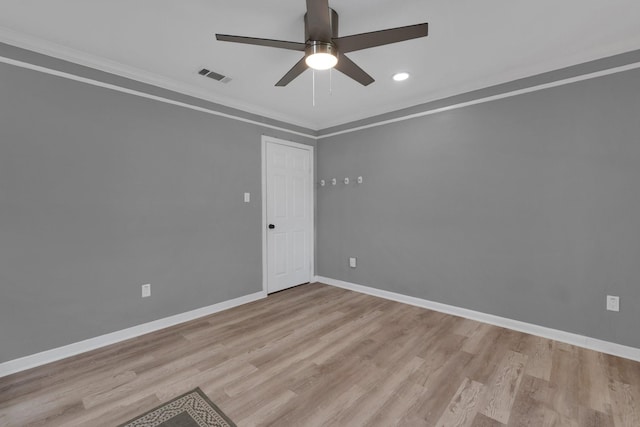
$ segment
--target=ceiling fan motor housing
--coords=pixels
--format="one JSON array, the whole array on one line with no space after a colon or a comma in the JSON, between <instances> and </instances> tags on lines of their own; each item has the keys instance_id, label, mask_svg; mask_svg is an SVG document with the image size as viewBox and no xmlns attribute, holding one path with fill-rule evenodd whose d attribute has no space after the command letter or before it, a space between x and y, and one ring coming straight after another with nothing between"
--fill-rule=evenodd
<instances>
[{"instance_id":1,"label":"ceiling fan motor housing","mask_svg":"<svg viewBox=\"0 0 640 427\"><path fill-rule=\"evenodd\" d=\"M333 43L328 43L316 41L309 41L305 50L307 56L315 54L329 54L337 57L337 50Z\"/></svg>"},{"instance_id":2,"label":"ceiling fan motor housing","mask_svg":"<svg viewBox=\"0 0 640 427\"><path fill-rule=\"evenodd\" d=\"M314 29L309 28L308 18L308 14L306 12L304 16L305 40L307 42L318 41L322 42L331 43L331 38L335 38L339 37L338 33L339 21L337 12L329 7L330 22L331 26L331 36L328 40L324 40L316 34L312 34L315 32Z\"/></svg>"}]
</instances>

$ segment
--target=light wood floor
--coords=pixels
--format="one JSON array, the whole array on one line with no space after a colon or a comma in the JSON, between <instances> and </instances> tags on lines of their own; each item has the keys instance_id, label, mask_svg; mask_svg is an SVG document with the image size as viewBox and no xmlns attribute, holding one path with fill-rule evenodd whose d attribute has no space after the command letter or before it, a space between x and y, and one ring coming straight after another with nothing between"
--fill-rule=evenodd
<instances>
[{"instance_id":1,"label":"light wood floor","mask_svg":"<svg viewBox=\"0 0 640 427\"><path fill-rule=\"evenodd\" d=\"M320 284L309 284L278 293L256 302L86 354L0 379L0 426L44 425L49 426L114 426L198 386L240 427L259 425L288 426L574 426L640 426L640 363L508 330Z\"/></svg>"}]
</instances>

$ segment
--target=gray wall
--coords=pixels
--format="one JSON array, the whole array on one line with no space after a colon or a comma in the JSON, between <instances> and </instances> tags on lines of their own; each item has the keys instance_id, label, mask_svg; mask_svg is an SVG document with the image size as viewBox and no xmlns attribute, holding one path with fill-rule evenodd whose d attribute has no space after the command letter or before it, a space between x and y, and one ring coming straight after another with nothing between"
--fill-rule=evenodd
<instances>
[{"instance_id":1,"label":"gray wall","mask_svg":"<svg viewBox=\"0 0 640 427\"><path fill-rule=\"evenodd\" d=\"M317 198L317 274L333 278L510 318L640 348L638 308L640 300L640 71L635 70L320 140L318 144L318 179L364 176L364 184L319 188ZM605 312L605 294L621 296L621 313ZM358 257L357 269L348 268L348 256Z\"/></svg>"},{"instance_id":2,"label":"gray wall","mask_svg":"<svg viewBox=\"0 0 640 427\"><path fill-rule=\"evenodd\" d=\"M640 120L640 71L636 70L321 140L316 158L319 179L364 176L365 184L318 189L316 269L322 275L639 347L635 307L640 304L640 196ZM260 134L313 144L301 137L7 65L0 63L0 363L9 360L230 299L261 291ZM621 313L604 311L605 294L621 295ZM152 283L152 298L140 299L140 284ZM358 269L348 269L347 257L358 256ZM251 204L241 202L244 191L252 192Z\"/></svg>"},{"instance_id":3,"label":"gray wall","mask_svg":"<svg viewBox=\"0 0 640 427\"><path fill-rule=\"evenodd\" d=\"M9 360L252 293L262 290L261 265L261 133L311 144L303 138L228 119L7 65L0 63L0 362ZM140 299L140 285L151 282L152 298ZM242 203L244 191L252 193L251 204Z\"/></svg>"}]
</instances>

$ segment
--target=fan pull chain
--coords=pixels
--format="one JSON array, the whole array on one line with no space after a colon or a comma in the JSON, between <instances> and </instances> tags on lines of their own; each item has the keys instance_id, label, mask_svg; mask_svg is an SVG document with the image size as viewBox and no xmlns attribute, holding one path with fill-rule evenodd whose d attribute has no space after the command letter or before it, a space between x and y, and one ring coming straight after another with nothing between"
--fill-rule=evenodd
<instances>
[{"instance_id":1,"label":"fan pull chain","mask_svg":"<svg viewBox=\"0 0 640 427\"><path fill-rule=\"evenodd\" d=\"M315 106L315 70L314 68L312 75L312 104L314 108Z\"/></svg>"}]
</instances>

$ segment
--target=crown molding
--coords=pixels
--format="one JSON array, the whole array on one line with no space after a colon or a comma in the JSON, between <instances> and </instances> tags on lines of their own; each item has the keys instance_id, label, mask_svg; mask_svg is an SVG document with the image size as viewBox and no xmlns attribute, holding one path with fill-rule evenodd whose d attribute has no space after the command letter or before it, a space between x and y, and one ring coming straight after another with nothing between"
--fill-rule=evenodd
<instances>
[{"instance_id":1,"label":"crown molding","mask_svg":"<svg viewBox=\"0 0 640 427\"><path fill-rule=\"evenodd\" d=\"M345 117L323 123L320 131L337 127L346 126L352 123L387 115L397 111L435 102L444 99L455 97L500 85L530 78L602 60L635 51L640 49L640 37L635 37L622 42L606 46L597 46L588 51L569 56L505 70L499 73L491 74L468 81L454 88L442 88L428 94L417 96L409 100L400 101L391 105L380 106L376 109L370 109L364 112L359 111Z\"/></svg>"},{"instance_id":2,"label":"crown molding","mask_svg":"<svg viewBox=\"0 0 640 427\"><path fill-rule=\"evenodd\" d=\"M420 102L415 99L406 106L396 105L389 111L373 115L367 113L359 119L352 117L346 120L341 120L328 126L321 126L311 121L303 121L247 103L223 96L215 97L203 89L120 63L0 26L0 41L24 49L135 81L172 91L260 117L311 130L316 134L295 131L281 126L261 122L237 115L221 112L211 108L205 108L125 88L44 67L6 58L3 62L96 85L222 116L318 140L411 119L510 97L638 68L640 63L636 62L624 65L547 82L488 96L481 97L434 108L429 106L445 99L458 97L478 91L530 78L599 60L633 51L628 48L638 48L635 40L612 49L600 49L594 54L551 62L545 68L539 64L525 72L502 74L502 78L485 79L481 84L463 88L452 94L440 93ZM402 114L401 111L410 109L411 113Z\"/></svg>"},{"instance_id":3,"label":"crown molding","mask_svg":"<svg viewBox=\"0 0 640 427\"><path fill-rule=\"evenodd\" d=\"M452 104L436 108L427 108L422 111L410 114L401 115L390 119L380 119L374 120L370 123L362 125L350 127L346 125L345 129L316 136L318 140L385 125L430 115L502 99L556 87L618 73L640 68L640 62L635 62L630 64L567 78L510 91L462 102Z\"/></svg>"},{"instance_id":4,"label":"crown molding","mask_svg":"<svg viewBox=\"0 0 640 427\"><path fill-rule=\"evenodd\" d=\"M112 90L119 92L178 106L216 116L223 117L259 126L265 128L272 129L295 135L317 140L317 136L262 122L230 114L167 98L154 95L91 79L86 78L40 66L0 56L0 63L3 63L52 75Z\"/></svg>"},{"instance_id":5,"label":"crown molding","mask_svg":"<svg viewBox=\"0 0 640 427\"><path fill-rule=\"evenodd\" d=\"M282 114L274 114L273 111L227 97L217 95L211 97L211 93L195 86L183 83L145 70L130 66L82 51L64 46L38 37L25 34L0 25L0 41L17 47L115 75L176 92L243 111L252 114L258 115L268 119L284 122L293 125L318 131L319 129L316 124L310 121L304 121Z\"/></svg>"}]
</instances>

